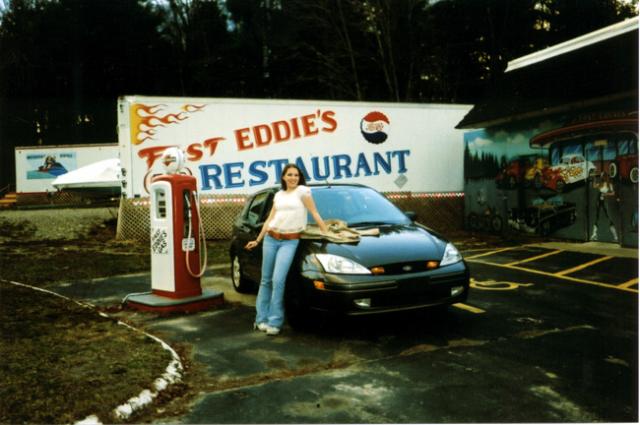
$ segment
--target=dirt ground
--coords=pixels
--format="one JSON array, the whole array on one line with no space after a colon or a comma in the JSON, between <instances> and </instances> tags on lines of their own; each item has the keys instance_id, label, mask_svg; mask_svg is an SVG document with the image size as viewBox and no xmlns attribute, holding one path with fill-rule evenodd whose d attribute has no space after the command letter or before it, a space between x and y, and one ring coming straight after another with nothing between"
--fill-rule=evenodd
<instances>
[{"instance_id":1,"label":"dirt ground","mask_svg":"<svg viewBox=\"0 0 640 425\"><path fill-rule=\"evenodd\" d=\"M112 415L114 408L151 387L154 380L163 374L171 359L170 353L145 335L118 324L117 320L100 316L96 310L79 305L75 302L11 283L17 282L45 289L55 283L146 271L150 268L149 243L115 240L116 218L87 214L82 217L61 218L61 210L49 210L49 220L41 218L41 213L26 211L8 218L0 214L0 337L0 374L4 377L0 392L0 423L73 423L95 413L103 422L116 423L121 421ZM210 261L215 262L225 261L220 257L226 257L226 241L209 242ZM163 393L163 398L183 392L185 384L178 384ZM42 232L41 227L51 221L56 221L55 229ZM126 422L135 422L137 416L132 416ZM69 229L61 229L66 223Z\"/></svg>"}]
</instances>

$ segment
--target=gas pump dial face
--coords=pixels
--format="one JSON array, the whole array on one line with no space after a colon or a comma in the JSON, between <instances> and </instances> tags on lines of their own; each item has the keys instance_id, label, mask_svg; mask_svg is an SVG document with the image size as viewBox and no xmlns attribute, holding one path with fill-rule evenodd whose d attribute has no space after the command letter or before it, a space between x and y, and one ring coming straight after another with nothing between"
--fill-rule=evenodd
<instances>
[{"instance_id":1,"label":"gas pump dial face","mask_svg":"<svg viewBox=\"0 0 640 425\"><path fill-rule=\"evenodd\" d=\"M185 156L184 152L180 149L176 147L172 147L165 150L161 157L160 161L163 165L167 174L175 174L179 172L184 166L185 162Z\"/></svg>"}]
</instances>

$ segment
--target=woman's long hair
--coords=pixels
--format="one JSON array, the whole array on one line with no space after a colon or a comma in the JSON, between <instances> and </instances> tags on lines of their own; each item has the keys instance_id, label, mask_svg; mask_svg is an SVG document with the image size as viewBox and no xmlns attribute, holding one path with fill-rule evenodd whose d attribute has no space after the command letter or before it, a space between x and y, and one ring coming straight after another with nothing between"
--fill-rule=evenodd
<instances>
[{"instance_id":1,"label":"woman's long hair","mask_svg":"<svg viewBox=\"0 0 640 425\"><path fill-rule=\"evenodd\" d=\"M287 186L284 177L286 173L290 168L294 168L298 171L299 175L299 180L298 185L306 185L306 182L305 177L303 173L297 165L292 163L288 163L284 168L281 174L281 186L282 190L287 190Z\"/></svg>"}]
</instances>

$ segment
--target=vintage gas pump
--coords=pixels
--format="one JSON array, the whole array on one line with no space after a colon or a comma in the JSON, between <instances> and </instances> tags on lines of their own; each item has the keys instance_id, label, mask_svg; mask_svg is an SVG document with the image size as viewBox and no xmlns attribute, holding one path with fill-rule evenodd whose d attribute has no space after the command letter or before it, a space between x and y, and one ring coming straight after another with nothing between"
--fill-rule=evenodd
<instances>
[{"instance_id":1,"label":"vintage gas pump","mask_svg":"<svg viewBox=\"0 0 640 425\"><path fill-rule=\"evenodd\" d=\"M206 265L206 247L204 231L201 222L196 178L184 173L184 153L176 148L168 148L160 158L166 173L154 177L150 186L150 232L151 254L151 293L131 294L125 298L126 304L137 309L159 311L196 311L222 302L222 293L218 291L202 290L200 279L204 273Z\"/></svg>"}]
</instances>

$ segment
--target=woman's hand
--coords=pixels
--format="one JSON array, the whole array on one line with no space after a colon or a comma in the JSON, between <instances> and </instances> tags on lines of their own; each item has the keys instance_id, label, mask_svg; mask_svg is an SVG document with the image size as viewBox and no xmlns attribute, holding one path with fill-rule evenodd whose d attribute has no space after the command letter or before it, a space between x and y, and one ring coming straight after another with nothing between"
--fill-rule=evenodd
<instances>
[{"instance_id":1,"label":"woman's hand","mask_svg":"<svg viewBox=\"0 0 640 425\"><path fill-rule=\"evenodd\" d=\"M244 248L247 250L251 250L255 248L259 243L259 241L255 240L254 240L247 243Z\"/></svg>"},{"instance_id":2,"label":"woman's hand","mask_svg":"<svg viewBox=\"0 0 640 425\"><path fill-rule=\"evenodd\" d=\"M325 222L321 219L317 223L322 233L326 235L327 233L328 235L329 231L328 227Z\"/></svg>"}]
</instances>

